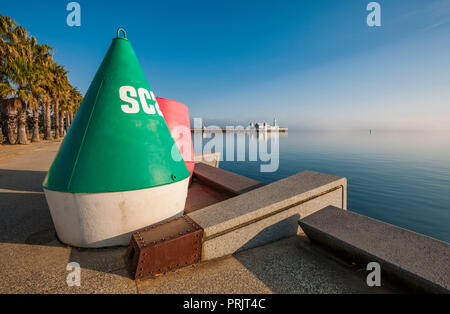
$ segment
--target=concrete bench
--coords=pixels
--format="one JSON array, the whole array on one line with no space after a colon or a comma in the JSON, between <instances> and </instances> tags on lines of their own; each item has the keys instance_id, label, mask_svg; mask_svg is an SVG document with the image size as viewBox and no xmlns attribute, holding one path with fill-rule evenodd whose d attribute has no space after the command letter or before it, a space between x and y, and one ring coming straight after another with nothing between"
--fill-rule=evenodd
<instances>
[{"instance_id":1,"label":"concrete bench","mask_svg":"<svg viewBox=\"0 0 450 314\"><path fill-rule=\"evenodd\" d=\"M328 205L333 205L346 208L347 179L310 171L304 171L288 178L276 182L250 191L199 210L186 214L204 230L202 261L210 260L232 254L236 252L263 245L299 233L297 222L299 218L304 217ZM249 180L241 178L237 180L226 181L228 188L237 192L241 191L241 185ZM202 171L201 167L196 169L196 176ZM204 176L211 179L211 174ZM217 178L213 181L218 182Z\"/></svg>"},{"instance_id":2,"label":"concrete bench","mask_svg":"<svg viewBox=\"0 0 450 314\"><path fill-rule=\"evenodd\" d=\"M204 163L197 163L195 167L194 174L197 179L218 190L226 192L234 196L242 194L254 189L258 188L264 185L263 183L234 173L213 167Z\"/></svg>"},{"instance_id":3,"label":"concrete bench","mask_svg":"<svg viewBox=\"0 0 450 314\"><path fill-rule=\"evenodd\" d=\"M401 282L415 289L433 293L450 293L450 244L358 214L329 206L299 221L299 225L311 240L334 251L361 263L378 262L381 267L381 281L384 276Z\"/></svg>"}]
</instances>

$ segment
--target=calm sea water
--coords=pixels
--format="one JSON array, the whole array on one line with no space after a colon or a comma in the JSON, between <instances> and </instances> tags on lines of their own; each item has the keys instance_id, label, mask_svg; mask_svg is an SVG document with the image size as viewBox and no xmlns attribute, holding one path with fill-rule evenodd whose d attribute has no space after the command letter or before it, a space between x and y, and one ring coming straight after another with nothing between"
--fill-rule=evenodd
<instances>
[{"instance_id":1,"label":"calm sea water","mask_svg":"<svg viewBox=\"0 0 450 314\"><path fill-rule=\"evenodd\" d=\"M436 132L370 132L356 131L352 132L298 131L284 135L280 134L279 140L273 147L279 146L279 169L274 172L260 172L260 165L266 163L260 160L251 162L225 161L221 162L221 168L267 183L273 182L304 170L311 170L346 177L348 181L348 204L349 210L445 241L450 242L450 133ZM248 151L249 143L256 141L261 149L266 145L270 146L272 140L269 136L245 135L245 141ZM212 149L225 155L227 143L225 136L219 136L223 141L223 147L219 144ZM211 147L214 136L209 138L203 134L203 146Z\"/></svg>"}]
</instances>

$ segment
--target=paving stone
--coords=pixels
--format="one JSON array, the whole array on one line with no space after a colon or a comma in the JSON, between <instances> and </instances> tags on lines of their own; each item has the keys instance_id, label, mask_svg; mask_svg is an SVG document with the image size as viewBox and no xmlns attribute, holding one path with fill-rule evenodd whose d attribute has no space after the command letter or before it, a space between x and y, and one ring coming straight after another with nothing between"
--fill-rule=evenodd
<instances>
[{"instance_id":1,"label":"paving stone","mask_svg":"<svg viewBox=\"0 0 450 314\"><path fill-rule=\"evenodd\" d=\"M220 293L231 294L299 293L392 293L397 291L384 287L368 288L364 277L354 271L307 248L305 242L301 237L295 236L263 246L245 251L226 258L190 267L152 279L137 281L139 293L158 293L167 294L171 293L214 294Z\"/></svg>"}]
</instances>

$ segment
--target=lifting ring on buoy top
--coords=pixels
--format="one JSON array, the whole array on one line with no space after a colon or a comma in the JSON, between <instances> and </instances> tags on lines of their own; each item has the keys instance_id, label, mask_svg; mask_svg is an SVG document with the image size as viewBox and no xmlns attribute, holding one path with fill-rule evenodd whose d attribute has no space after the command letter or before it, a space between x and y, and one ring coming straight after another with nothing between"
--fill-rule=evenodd
<instances>
[{"instance_id":1,"label":"lifting ring on buoy top","mask_svg":"<svg viewBox=\"0 0 450 314\"><path fill-rule=\"evenodd\" d=\"M123 39L127 39L126 32L123 28L119 28L117 31L117 38L122 38L120 36L120 32L124 33L123 34L123 38L122 36Z\"/></svg>"}]
</instances>

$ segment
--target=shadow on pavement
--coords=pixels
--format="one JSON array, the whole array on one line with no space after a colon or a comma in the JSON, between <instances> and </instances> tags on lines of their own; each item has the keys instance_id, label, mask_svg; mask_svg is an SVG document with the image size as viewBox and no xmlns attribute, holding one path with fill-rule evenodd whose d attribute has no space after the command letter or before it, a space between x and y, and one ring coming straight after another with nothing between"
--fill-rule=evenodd
<instances>
[{"instance_id":1,"label":"shadow on pavement","mask_svg":"<svg viewBox=\"0 0 450 314\"><path fill-rule=\"evenodd\" d=\"M42 171L16 170L10 170L0 169L0 189L4 189L13 191L32 192L43 192L42 187L42 183L44 180L47 173Z\"/></svg>"},{"instance_id":2,"label":"shadow on pavement","mask_svg":"<svg viewBox=\"0 0 450 314\"><path fill-rule=\"evenodd\" d=\"M54 226L42 188L42 184L47 172L38 171L16 170L8 170L0 169L0 243L6 243L24 245L67 248L67 246L58 240ZM103 249L87 249L71 248L70 256L67 263L76 262L83 268L107 273L125 268L124 257L126 251L126 247L115 247ZM42 256L32 256L35 258L44 259L49 258L42 253ZM45 252L45 250L36 250L36 252ZM64 269L68 265L59 265Z\"/></svg>"},{"instance_id":3,"label":"shadow on pavement","mask_svg":"<svg viewBox=\"0 0 450 314\"><path fill-rule=\"evenodd\" d=\"M240 250L255 247L252 249L234 254L235 258L250 271L274 293L288 294L313 294L324 293L328 294L341 293L347 294L352 293L392 293L391 287L368 288L363 273L356 273L350 264L338 261L319 250L304 236L298 235L283 239L272 236L285 233L279 231L291 228L290 232L296 234L298 226L297 222L300 218L298 213L282 221L263 230L243 246ZM258 246L269 237L276 242L262 246Z\"/></svg>"}]
</instances>

